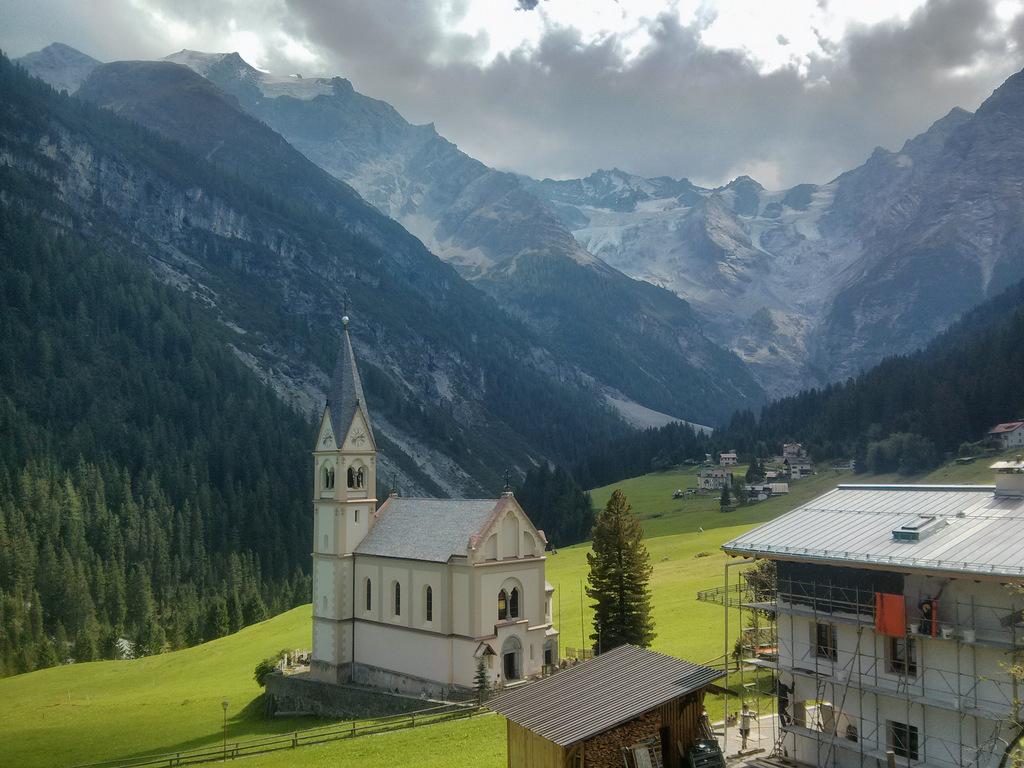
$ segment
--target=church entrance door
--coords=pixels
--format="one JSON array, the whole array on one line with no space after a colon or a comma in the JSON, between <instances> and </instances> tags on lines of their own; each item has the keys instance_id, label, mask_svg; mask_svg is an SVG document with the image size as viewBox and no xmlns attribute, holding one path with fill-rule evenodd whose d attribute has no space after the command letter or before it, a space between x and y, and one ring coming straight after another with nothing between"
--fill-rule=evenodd
<instances>
[{"instance_id":1,"label":"church entrance door","mask_svg":"<svg viewBox=\"0 0 1024 768\"><path fill-rule=\"evenodd\" d=\"M522 646L518 638L512 636L505 641L502 648L503 676L505 680L515 680L521 678L521 660Z\"/></svg>"},{"instance_id":2,"label":"church entrance door","mask_svg":"<svg viewBox=\"0 0 1024 768\"><path fill-rule=\"evenodd\" d=\"M504 655L504 676L506 680L518 679L519 676L517 671L516 656L516 652L509 652Z\"/></svg>"}]
</instances>

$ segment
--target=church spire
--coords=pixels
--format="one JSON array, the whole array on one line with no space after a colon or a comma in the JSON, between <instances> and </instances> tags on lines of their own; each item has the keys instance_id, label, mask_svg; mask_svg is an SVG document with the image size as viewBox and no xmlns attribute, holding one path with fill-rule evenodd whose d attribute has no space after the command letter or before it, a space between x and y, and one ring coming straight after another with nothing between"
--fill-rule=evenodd
<instances>
[{"instance_id":1,"label":"church spire","mask_svg":"<svg viewBox=\"0 0 1024 768\"><path fill-rule=\"evenodd\" d=\"M338 445L342 444L357 411L361 411L372 440L372 430L349 332L349 318L346 314L342 319L343 329L342 348L329 386L327 403L329 407L333 431Z\"/></svg>"}]
</instances>

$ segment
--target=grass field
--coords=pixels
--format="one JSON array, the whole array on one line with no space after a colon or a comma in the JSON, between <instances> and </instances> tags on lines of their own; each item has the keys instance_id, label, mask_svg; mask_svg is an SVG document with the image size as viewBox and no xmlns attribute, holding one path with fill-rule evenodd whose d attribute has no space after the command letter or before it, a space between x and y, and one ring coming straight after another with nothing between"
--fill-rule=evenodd
<instances>
[{"instance_id":1,"label":"grass field","mask_svg":"<svg viewBox=\"0 0 1024 768\"><path fill-rule=\"evenodd\" d=\"M251 673L258 660L282 648L309 647L310 608L306 605L202 646L139 660L69 665L0 680L0 765L20 768L63 766L145 753L166 752L219 743L221 736L221 700L227 700L229 737L240 739L318 725L313 718L264 719ZM643 521L654 568L652 585L657 636L653 649L701 662L720 657L724 652L722 609L696 602L696 591L721 584L725 557L718 548L725 541L756 524L772 518L842 482L909 482L904 478L852 476L828 470L791 486L791 494L728 513L720 513L715 494L672 500L672 490L695 485L695 468L649 474L592 491L595 506L603 506L614 488L621 488ZM386 764L391 768L472 765L476 768L499 768L505 764L503 721L488 716L245 759L245 764L256 766L321 766L347 764ZM549 555L547 578L557 588L554 610L563 648L590 644L580 636L589 633L590 612L580 604L581 587L586 577L586 544ZM991 483L990 458L964 466L948 466L910 482Z\"/></svg>"}]
</instances>

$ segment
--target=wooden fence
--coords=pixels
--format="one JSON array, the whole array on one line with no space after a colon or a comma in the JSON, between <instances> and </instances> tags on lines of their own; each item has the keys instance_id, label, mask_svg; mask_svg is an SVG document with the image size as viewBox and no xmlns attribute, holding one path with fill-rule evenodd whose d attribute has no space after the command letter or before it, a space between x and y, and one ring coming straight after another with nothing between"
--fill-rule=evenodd
<instances>
[{"instance_id":1,"label":"wooden fence","mask_svg":"<svg viewBox=\"0 0 1024 768\"><path fill-rule=\"evenodd\" d=\"M362 736L382 733L472 717L485 711L475 705L445 704L408 713L372 719L349 721L269 736L238 741L230 741L190 750L132 757L78 765L73 768L168 768L224 760Z\"/></svg>"}]
</instances>

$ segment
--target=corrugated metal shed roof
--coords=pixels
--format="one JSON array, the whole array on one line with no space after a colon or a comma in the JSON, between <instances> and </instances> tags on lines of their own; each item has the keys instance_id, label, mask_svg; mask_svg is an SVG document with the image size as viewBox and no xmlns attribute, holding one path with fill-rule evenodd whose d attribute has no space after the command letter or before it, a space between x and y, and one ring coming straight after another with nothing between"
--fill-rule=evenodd
<instances>
[{"instance_id":1,"label":"corrugated metal shed roof","mask_svg":"<svg viewBox=\"0 0 1024 768\"><path fill-rule=\"evenodd\" d=\"M919 570L1024 577L1024 497L994 494L994 486L842 485L802 506L725 544L722 549L735 555L780 556L793 559L879 564ZM922 515L939 517L945 525L917 541L895 541L891 532Z\"/></svg>"},{"instance_id":2,"label":"corrugated metal shed roof","mask_svg":"<svg viewBox=\"0 0 1024 768\"><path fill-rule=\"evenodd\" d=\"M547 740L565 747L615 727L671 700L695 692L723 676L724 672L629 645L624 645L531 684L502 693L487 704L489 708Z\"/></svg>"},{"instance_id":3,"label":"corrugated metal shed roof","mask_svg":"<svg viewBox=\"0 0 1024 768\"><path fill-rule=\"evenodd\" d=\"M496 499L444 499L406 498L396 496L388 499L379 511L379 519L355 551L360 554L440 562L447 562L452 556L465 555L469 544L469 538L483 528L501 500Z\"/></svg>"}]
</instances>

